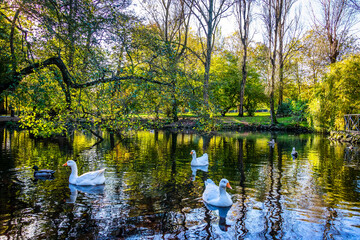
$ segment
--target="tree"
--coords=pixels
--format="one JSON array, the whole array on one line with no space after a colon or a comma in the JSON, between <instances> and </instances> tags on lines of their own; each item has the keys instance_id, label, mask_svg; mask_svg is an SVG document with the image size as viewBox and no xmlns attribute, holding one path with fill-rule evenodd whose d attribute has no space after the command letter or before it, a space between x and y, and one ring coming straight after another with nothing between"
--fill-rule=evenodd
<instances>
[{"instance_id":1,"label":"tree","mask_svg":"<svg viewBox=\"0 0 360 240\"><path fill-rule=\"evenodd\" d=\"M348 39L350 35L350 30L356 22L354 9L350 5L348 0L318 0L317 2L320 8L320 16L319 16L313 12L313 18L314 28L318 35L325 34L326 38L327 47L326 52L328 59L329 63L334 63L338 61L342 54L342 49L344 46L344 44Z\"/></svg>"},{"instance_id":2,"label":"tree","mask_svg":"<svg viewBox=\"0 0 360 240\"><path fill-rule=\"evenodd\" d=\"M155 68L162 72L162 78L167 80L171 85L171 89L170 93L171 97L171 113L173 121L178 121L178 113L179 101L177 96L179 91L178 85L179 79L179 63L184 54L187 47L187 42L189 29L191 5L188 8L183 0L173 1L173 0L144 1L143 9L147 12L148 19L151 25L153 23L156 28L157 37L163 41L163 44L157 42L158 45L163 45L163 48L156 48L162 52L157 51L153 51L156 56L157 60L152 62ZM165 57L163 62L161 60L161 54Z\"/></svg>"},{"instance_id":3,"label":"tree","mask_svg":"<svg viewBox=\"0 0 360 240\"><path fill-rule=\"evenodd\" d=\"M360 4L359 0L349 0L350 2L350 6L352 6L355 10L359 11L360 9Z\"/></svg>"},{"instance_id":4,"label":"tree","mask_svg":"<svg viewBox=\"0 0 360 240\"><path fill-rule=\"evenodd\" d=\"M245 88L244 103L244 108L246 109L248 116L254 116L254 114L256 110L259 106L260 105L265 103L268 102L268 98L265 93L265 88L263 82L260 77L259 73L256 71L252 65L248 65L248 80Z\"/></svg>"},{"instance_id":5,"label":"tree","mask_svg":"<svg viewBox=\"0 0 360 240\"><path fill-rule=\"evenodd\" d=\"M301 46L299 54L301 55L302 60L300 65L303 74L303 78L313 85L316 85L326 71L326 67L328 64L327 56L323 54L326 50L326 46L325 44L326 40L324 35L318 35L314 30L308 30L303 36L301 40Z\"/></svg>"},{"instance_id":6,"label":"tree","mask_svg":"<svg viewBox=\"0 0 360 240\"><path fill-rule=\"evenodd\" d=\"M242 67L241 65L242 72L242 76L240 84L240 100L239 111L238 116L243 116L243 105L245 89L246 82L247 76L247 59L249 43L249 34L251 19L252 9L252 5L255 0L239 0L235 2L235 11L238 24L239 32L239 36L241 41L243 58L242 59Z\"/></svg>"},{"instance_id":7,"label":"tree","mask_svg":"<svg viewBox=\"0 0 360 240\"><path fill-rule=\"evenodd\" d=\"M205 35L205 39L206 43L201 42L202 48L202 57L200 58L204 66L204 80L203 93L204 103L207 108L209 106L208 102L209 94L208 95L209 87L209 83L211 60L211 56L214 48L214 44L216 35L216 29L222 17L224 17L227 10L232 6L233 2L228 0L204 0L200 1L192 0L186 0L188 6L192 6L192 12L200 25L199 29L199 34L203 33Z\"/></svg>"},{"instance_id":8,"label":"tree","mask_svg":"<svg viewBox=\"0 0 360 240\"><path fill-rule=\"evenodd\" d=\"M279 43L278 50L278 84L279 88L278 101L278 105L281 105L283 103L284 87L285 83L284 80L284 76L285 66L290 59L299 48L300 30L300 25L299 21L300 13L295 13L294 17L290 20L290 12L296 0L283 0L281 14L279 24L278 39Z\"/></svg>"},{"instance_id":9,"label":"tree","mask_svg":"<svg viewBox=\"0 0 360 240\"><path fill-rule=\"evenodd\" d=\"M360 76L360 72L359 68L360 62L360 55L353 55L330 66L330 70L324 77L323 81L318 86L315 96L310 103L310 109L312 124L317 128L324 130L338 129L337 130L343 129L344 124L343 120L344 114L357 114L360 110L360 102L359 98L360 90L360 84L359 80Z\"/></svg>"},{"instance_id":10,"label":"tree","mask_svg":"<svg viewBox=\"0 0 360 240\"><path fill-rule=\"evenodd\" d=\"M265 39L268 50L269 57L268 78L267 76L269 87L271 123L272 124L277 124L277 121L275 113L275 82L276 64L278 55L279 41L278 36L279 38L280 25L283 18L283 14L284 0L262 0L262 5L263 9L262 18L265 28Z\"/></svg>"},{"instance_id":11,"label":"tree","mask_svg":"<svg viewBox=\"0 0 360 240\"><path fill-rule=\"evenodd\" d=\"M212 70L212 76L214 76L213 80L210 81L210 86L211 94L210 96L214 99L211 99L214 104L216 111L220 112L221 116L225 116L225 115L230 109L235 108L238 102L239 98L238 99L239 86L238 82L241 77L241 73L238 67L239 58L233 54L226 52L225 53L216 55L213 57Z\"/></svg>"},{"instance_id":12,"label":"tree","mask_svg":"<svg viewBox=\"0 0 360 240\"><path fill-rule=\"evenodd\" d=\"M117 128L124 126L120 122L127 122L132 111L133 100L137 90L128 84L140 85L145 81L162 84L151 76L151 72L143 72L137 69L131 60L131 52L134 46L130 44L127 37L128 32L120 33L119 29L129 29L137 27L132 18L122 12L128 2L123 0L89 2L85 1L68 1L34 1L30 3L21 1L7 2L1 14L2 18L7 24L10 33L5 35L10 54L9 74L5 74L8 81L3 81L0 87L1 92L11 93L13 101L16 101L21 112L24 126L32 127L33 133L39 133L39 129L48 133L52 132L61 133L69 122L85 126L85 124L111 126L107 123L118 123ZM116 41L120 42L129 58L110 62L109 57L113 49L118 47ZM76 14L70 14L70 8L76 9ZM29 19L36 23L31 25ZM128 83L120 85L120 81ZM31 42L26 38L31 36ZM18 39L25 40L20 43ZM122 90L120 95L118 89ZM51 71L44 71L45 68Z\"/></svg>"}]
</instances>

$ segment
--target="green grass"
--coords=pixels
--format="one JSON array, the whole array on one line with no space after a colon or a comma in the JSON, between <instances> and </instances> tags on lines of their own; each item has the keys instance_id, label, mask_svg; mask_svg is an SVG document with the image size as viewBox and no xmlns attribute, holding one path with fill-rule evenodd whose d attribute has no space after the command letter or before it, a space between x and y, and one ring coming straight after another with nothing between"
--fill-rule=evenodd
<instances>
[{"instance_id":1,"label":"green grass","mask_svg":"<svg viewBox=\"0 0 360 240\"><path fill-rule=\"evenodd\" d=\"M267 125L271 124L270 112L257 112L256 111L255 116L251 117L246 116L242 117L238 117L236 112L234 113L226 114L226 116L222 118L224 122L231 123L229 122L248 124L256 124ZM285 126L298 124L298 125L306 127L308 126L307 122L298 122L292 117L277 117L277 120L280 125L284 125Z\"/></svg>"},{"instance_id":2,"label":"green grass","mask_svg":"<svg viewBox=\"0 0 360 240\"><path fill-rule=\"evenodd\" d=\"M255 112L254 116L252 117L246 116L246 112L244 117L237 117L238 113L227 113L225 117L217 116L216 118L225 123L233 123L252 124L267 125L271 124L270 112ZM284 126L297 124L301 126L308 127L308 126L307 122L299 122L295 121L293 117L277 117L277 120L279 124ZM181 113L177 116L181 119L182 118L197 118L196 114L192 113ZM152 118L155 117L149 114L141 114L140 116L144 118ZM165 114L161 114L159 118L166 118Z\"/></svg>"},{"instance_id":3,"label":"green grass","mask_svg":"<svg viewBox=\"0 0 360 240\"><path fill-rule=\"evenodd\" d=\"M255 112L254 116L256 117L259 116L266 116L270 117L270 112ZM224 116L234 117L238 116L238 113L236 112L234 113L228 113ZM246 116L247 116L247 113L243 114Z\"/></svg>"}]
</instances>

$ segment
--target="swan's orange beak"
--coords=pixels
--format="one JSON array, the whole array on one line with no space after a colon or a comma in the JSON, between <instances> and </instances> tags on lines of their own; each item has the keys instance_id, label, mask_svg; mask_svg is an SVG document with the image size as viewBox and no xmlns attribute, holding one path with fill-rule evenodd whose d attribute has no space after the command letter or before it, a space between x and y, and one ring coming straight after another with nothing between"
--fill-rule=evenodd
<instances>
[{"instance_id":1,"label":"swan's orange beak","mask_svg":"<svg viewBox=\"0 0 360 240\"><path fill-rule=\"evenodd\" d=\"M231 190L232 188L229 183L229 181L226 185L226 187L230 188Z\"/></svg>"},{"instance_id":2,"label":"swan's orange beak","mask_svg":"<svg viewBox=\"0 0 360 240\"><path fill-rule=\"evenodd\" d=\"M67 163L67 161L64 165L63 163L63 166L68 166Z\"/></svg>"},{"instance_id":3,"label":"swan's orange beak","mask_svg":"<svg viewBox=\"0 0 360 240\"><path fill-rule=\"evenodd\" d=\"M193 152L193 151L191 151L190 153L192 156Z\"/></svg>"}]
</instances>

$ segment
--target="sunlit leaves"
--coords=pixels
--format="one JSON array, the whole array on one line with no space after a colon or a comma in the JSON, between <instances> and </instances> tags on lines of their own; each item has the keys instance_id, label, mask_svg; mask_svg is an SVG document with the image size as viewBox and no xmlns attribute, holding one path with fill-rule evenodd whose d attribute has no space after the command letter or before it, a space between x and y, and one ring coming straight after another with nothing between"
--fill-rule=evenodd
<instances>
[{"instance_id":1,"label":"sunlit leaves","mask_svg":"<svg viewBox=\"0 0 360 240\"><path fill-rule=\"evenodd\" d=\"M325 76L323 81L318 88L318 93L315 98L311 101L309 110L312 117L313 123L316 126L326 129L343 129L344 119L343 121L344 114L356 114L360 113L360 101L359 97L360 91L360 55L353 55L355 56L350 56L344 60L331 65L329 73Z\"/></svg>"}]
</instances>

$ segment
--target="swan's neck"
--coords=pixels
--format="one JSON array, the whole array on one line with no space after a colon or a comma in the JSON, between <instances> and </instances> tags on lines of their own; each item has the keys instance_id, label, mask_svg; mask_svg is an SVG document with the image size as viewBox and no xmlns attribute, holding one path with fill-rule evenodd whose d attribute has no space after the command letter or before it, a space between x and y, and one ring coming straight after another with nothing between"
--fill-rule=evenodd
<instances>
[{"instance_id":1,"label":"swan's neck","mask_svg":"<svg viewBox=\"0 0 360 240\"><path fill-rule=\"evenodd\" d=\"M76 182L77 177L78 179L78 171L77 166L72 166L71 169L72 170L69 178L69 182L72 184L75 184Z\"/></svg>"},{"instance_id":2,"label":"swan's neck","mask_svg":"<svg viewBox=\"0 0 360 240\"><path fill-rule=\"evenodd\" d=\"M224 202L228 202L228 200L229 202L228 197L226 193L226 189L222 187L219 187L219 201Z\"/></svg>"},{"instance_id":3,"label":"swan's neck","mask_svg":"<svg viewBox=\"0 0 360 240\"><path fill-rule=\"evenodd\" d=\"M226 196L226 192L225 188L221 187L219 187L219 191L220 197L222 196Z\"/></svg>"},{"instance_id":4,"label":"swan's neck","mask_svg":"<svg viewBox=\"0 0 360 240\"><path fill-rule=\"evenodd\" d=\"M197 162L196 157L196 153L193 153L192 156L192 163L196 163Z\"/></svg>"}]
</instances>

